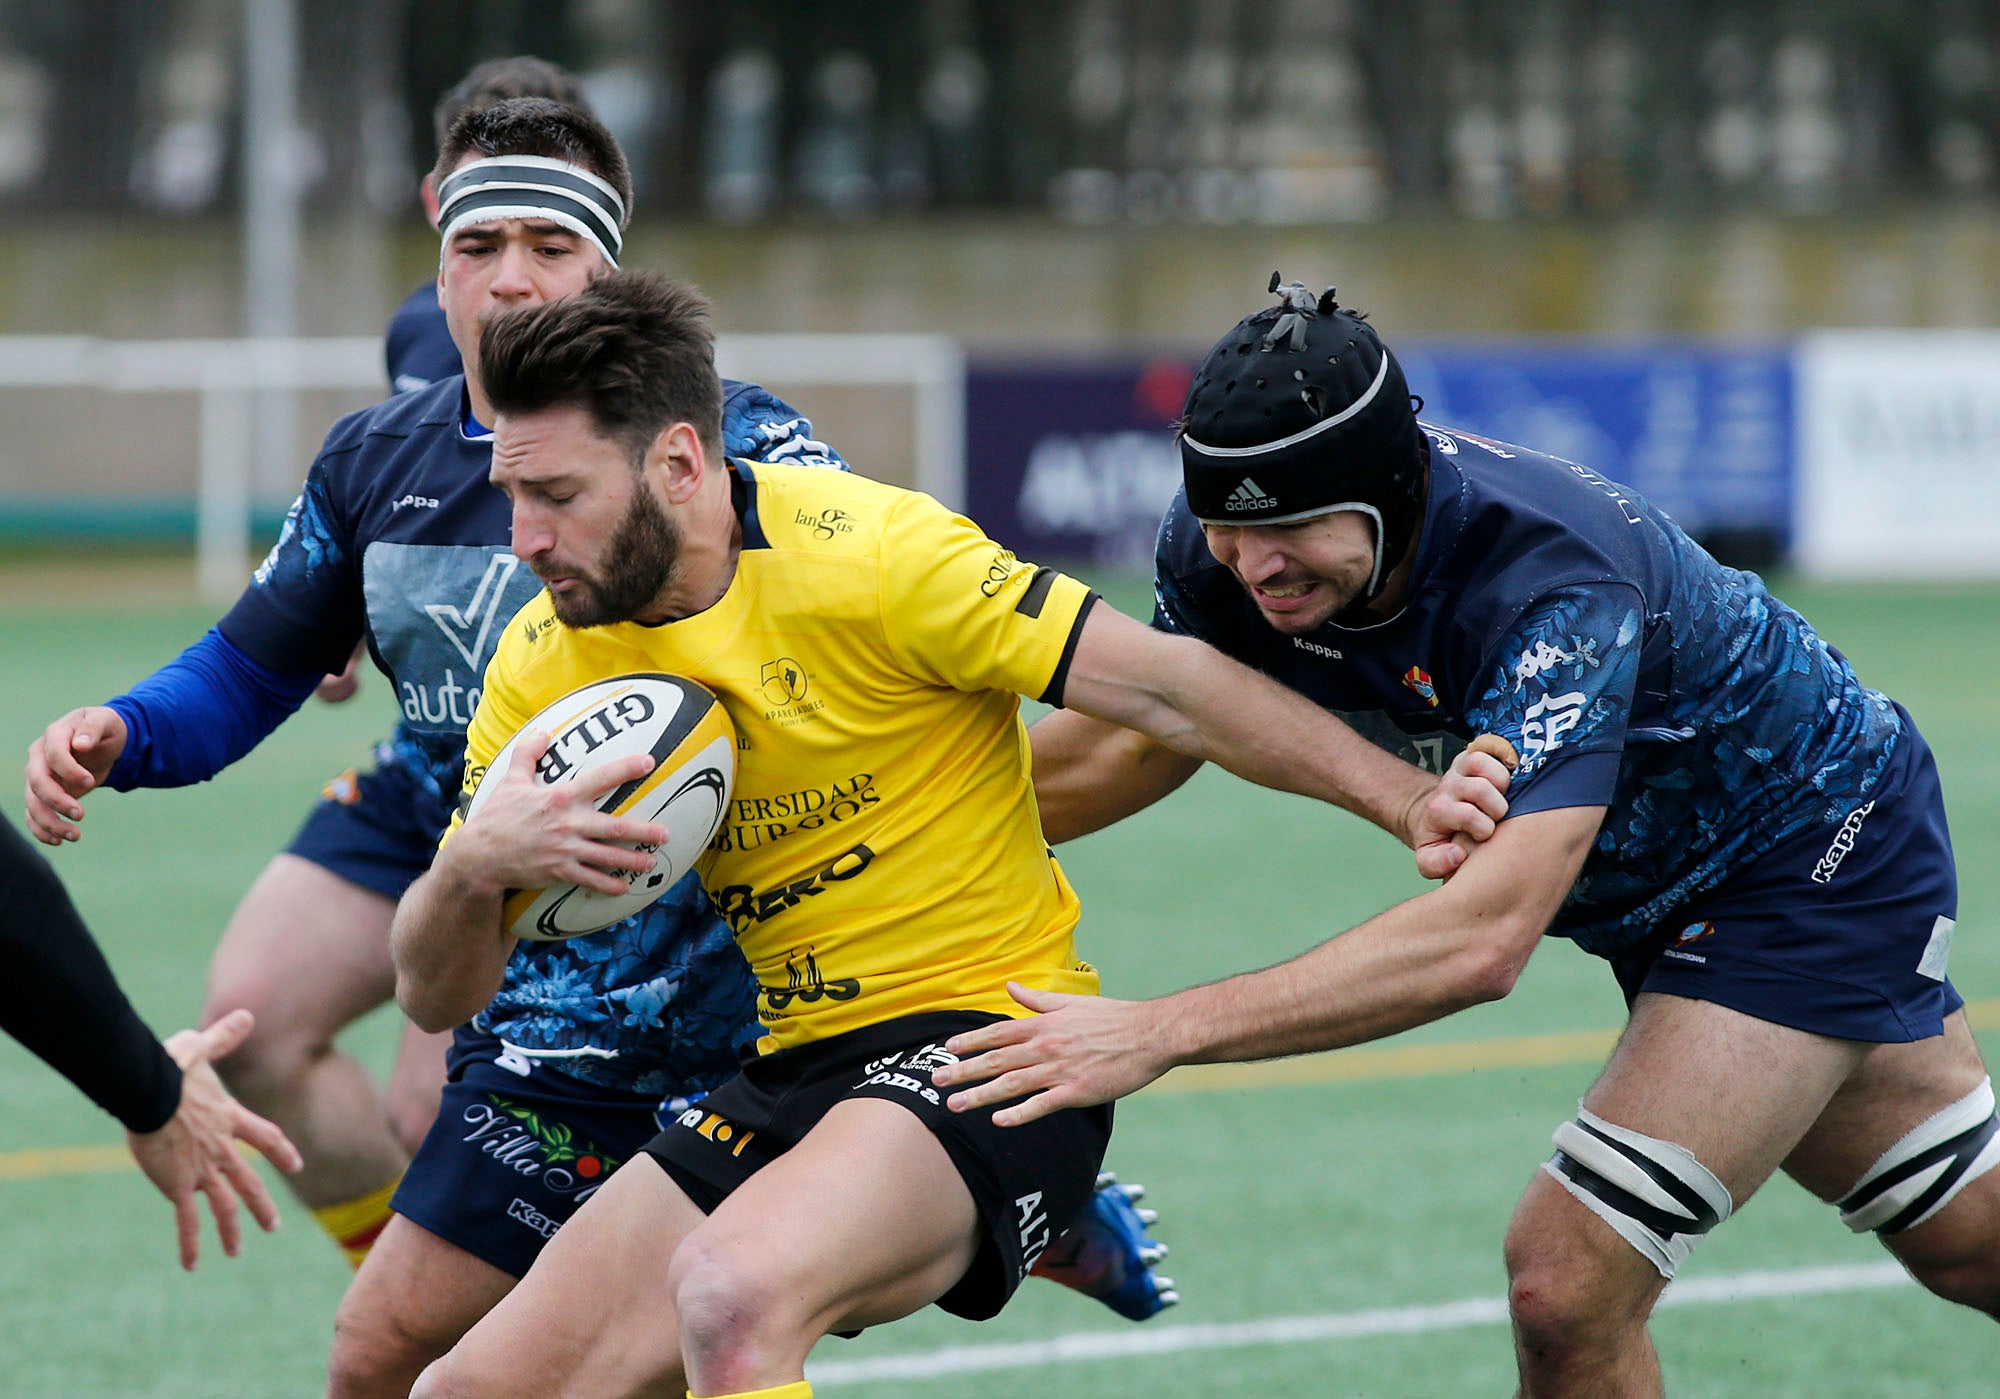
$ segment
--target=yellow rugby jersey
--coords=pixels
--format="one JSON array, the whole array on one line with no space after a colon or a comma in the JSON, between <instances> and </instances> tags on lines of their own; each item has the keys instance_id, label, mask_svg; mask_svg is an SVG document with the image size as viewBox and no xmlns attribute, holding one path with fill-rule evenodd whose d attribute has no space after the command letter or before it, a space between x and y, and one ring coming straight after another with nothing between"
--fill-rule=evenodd
<instances>
[{"instance_id":1,"label":"yellow rugby jersey","mask_svg":"<svg viewBox=\"0 0 2000 1399\"><path fill-rule=\"evenodd\" d=\"M1018 695L1057 700L1092 592L1072 578L1023 562L929 497L842 472L732 461L730 486L744 541L726 594L705 612L666 624L570 629L556 619L546 591L515 616L489 665L467 742L467 790L522 723L568 691L615 674L661 670L695 679L718 693L739 734L731 811L702 864L703 879L755 972L764 1053L912 1013L959 1008L1020 1015L1005 981L1094 994L1097 972L1077 958L1072 937L1080 905L1041 834Z\"/></svg>"}]
</instances>

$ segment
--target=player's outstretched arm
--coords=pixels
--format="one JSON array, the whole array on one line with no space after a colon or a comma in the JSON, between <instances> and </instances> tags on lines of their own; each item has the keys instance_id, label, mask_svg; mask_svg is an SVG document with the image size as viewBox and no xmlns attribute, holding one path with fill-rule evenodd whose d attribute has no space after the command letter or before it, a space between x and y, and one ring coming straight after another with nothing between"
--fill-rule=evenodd
<instances>
[{"instance_id":1,"label":"player's outstretched arm","mask_svg":"<svg viewBox=\"0 0 2000 1399\"><path fill-rule=\"evenodd\" d=\"M627 889L626 871L645 874L655 866L657 857L632 845L664 845L667 832L659 825L596 811L594 803L608 792L651 771L654 760L643 753L603 764L564 784L542 784L533 775L550 739L538 733L520 743L505 772L489 773L485 780L499 784L475 817L452 826L430 870L410 887L398 905L391 933L399 1005L418 1027L433 1032L453 1028L483 1009L498 989L516 939L504 929L503 907L507 891L568 883L611 895Z\"/></svg>"},{"instance_id":2,"label":"player's outstretched arm","mask_svg":"<svg viewBox=\"0 0 2000 1399\"><path fill-rule=\"evenodd\" d=\"M1333 714L1199 641L1158 632L1100 603L1086 617L1065 681L1062 702L1067 709L1140 732L1190 759L1212 761L1253 782L1321 799L1363 816L1411 846L1434 841L1439 820L1468 833L1482 825L1490 836L1493 817L1484 806L1447 800L1440 808L1430 804L1438 779L1376 748Z\"/></svg>"},{"instance_id":3,"label":"player's outstretched arm","mask_svg":"<svg viewBox=\"0 0 2000 1399\"><path fill-rule=\"evenodd\" d=\"M81 796L96 787L179 786L207 780L244 755L299 708L322 676L318 672L296 673L270 667L228 640L218 626L110 704L78 710L53 723L29 752L27 777L29 822L36 837L51 845L80 836L72 822L82 818Z\"/></svg>"},{"instance_id":4,"label":"player's outstretched arm","mask_svg":"<svg viewBox=\"0 0 2000 1399\"><path fill-rule=\"evenodd\" d=\"M82 798L100 785L125 747L128 727L115 711L101 705L75 709L50 724L28 748L25 774L27 823L34 837L49 846L81 838L76 823L84 818Z\"/></svg>"},{"instance_id":5,"label":"player's outstretched arm","mask_svg":"<svg viewBox=\"0 0 2000 1399\"><path fill-rule=\"evenodd\" d=\"M1060 1109L1105 1102L1138 1090L1178 1064L1258 1059L1339 1047L1379 1038L1507 994L1580 870L1605 809L1579 806L1513 817L1447 882L1281 964L1147 1001L1131 1002L1009 986L1017 1001L1037 1013L952 1037L946 1047L961 1060L933 1073L939 1085L974 1085L952 1094L948 1103L956 1111L982 1109L1019 1097L1025 1101L993 1114L1000 1126L1019 1125Z\"/></svg>"},{"instance_id":6,"label":"player's outstretched arm","mask_svg":"<svg viewBox=\"0 0 2000 1399\"><path fill-rule=\"evenodd\" d=\"M1054 845L1100 830L1153 804L1184 784L1202 764L1200 760L1175 751L1142 733L1100 720L1070 708L1046 714L1030 728L1033 785L1045 838Z\"/></svg>"},{"instance_id":7,"label":"player's outstretched arm","mask_svg":"<svg viewBox=\"0 0 2000 1399\"><path fill-rule=\"evenodd\" d=\"M237 1009L202 1030L183 1030L163 1043L182 1071L180 1105L167 1123L153 1132L127 1134L127 1144L139 1167L174 1208L181 1265L192 1272L199 1256L200 1215L195 1196L206 1195L225 1254L234 1258L240 1249L240 1207L246 1207L266 1233L278 1228L278 1212L262 1179L236 1146L239 1141L254 1147L283 1172L297 1172L303 1164L299 1151L276 1125L239 1104L225 1089L211 1064L239 1047L255 1026L250 1011Z\"/></svg>"}]
</instances>

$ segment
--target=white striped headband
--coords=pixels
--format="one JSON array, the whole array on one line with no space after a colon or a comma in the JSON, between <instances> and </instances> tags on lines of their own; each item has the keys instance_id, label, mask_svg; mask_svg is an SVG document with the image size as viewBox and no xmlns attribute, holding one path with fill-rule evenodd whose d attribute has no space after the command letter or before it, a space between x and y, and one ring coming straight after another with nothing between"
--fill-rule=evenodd
<instances>
[{"instance_id":1,"label":"white striped headband","mask_svg":"<svg viewBox=\"0 0 2000 1399\"><path fill-rule=\"evenodd\" d=\"M467 225L505 219L547 219L594 243L612 268L616 268L622 245L620 227L625 213L623 200L611 185L586 169L560 160L528 155L504 155L477 160L461 167L445 180L439 190L441 238L447 247L456 231Z\"/></svg>"}]
</instances>

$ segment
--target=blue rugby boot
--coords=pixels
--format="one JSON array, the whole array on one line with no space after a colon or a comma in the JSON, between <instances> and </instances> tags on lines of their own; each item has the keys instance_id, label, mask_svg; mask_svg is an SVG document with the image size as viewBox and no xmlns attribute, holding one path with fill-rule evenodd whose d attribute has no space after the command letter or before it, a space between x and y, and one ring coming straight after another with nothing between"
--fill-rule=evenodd
<instances>
[{"instance_id":1,"label":"blue rugby boot","mask_svg":"<svg viewBox=\"0 0 2000 1399\"><path fill-rule=\"evenodd\" d=\"M1048 1247L1033 1268L1033 1273L1100 1300L1118 1314L1134 1321L1143 1321L1180 1301L1172 1280L1157 1273L1154 1267L1167 1256L1168 1248L1152 1238L1147 1230L1157 1222L1157 1212L1137 1206L1146 1193L1142 1185L1121 1185L1111 1172L1100 1173L1092 1200L1074 1225Z\"/></svg>"}]
</instances>

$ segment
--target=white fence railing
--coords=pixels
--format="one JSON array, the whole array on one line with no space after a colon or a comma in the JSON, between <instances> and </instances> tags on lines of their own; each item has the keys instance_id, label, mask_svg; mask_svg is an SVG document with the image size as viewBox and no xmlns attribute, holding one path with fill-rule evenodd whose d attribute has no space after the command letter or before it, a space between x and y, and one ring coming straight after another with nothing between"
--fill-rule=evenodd
<instances>
[{"instance_id":1,"label":"white fence railing","mask_svg":"<svg viewBox=\"0 0 2000 1399\"><path fill-rule=\"evenodd\" d=\"M242 588L250 563L254 493L254 402L259 393L313 390L368 391L384 387L382 342L373 336L261 341L208 339L121 341L65 336L0 336L0 388L80 388L112 393L191 392L199 397L199 455L196 516L197 582L203 594L221 602ZM963 508L965 493L965 360L958 341L939 335L813 335L751 334L720 337L717 367L727 376L796 389L820 386L896 387L911 390L915 484L956 508Z\"/></svg>"}]
</instances>

